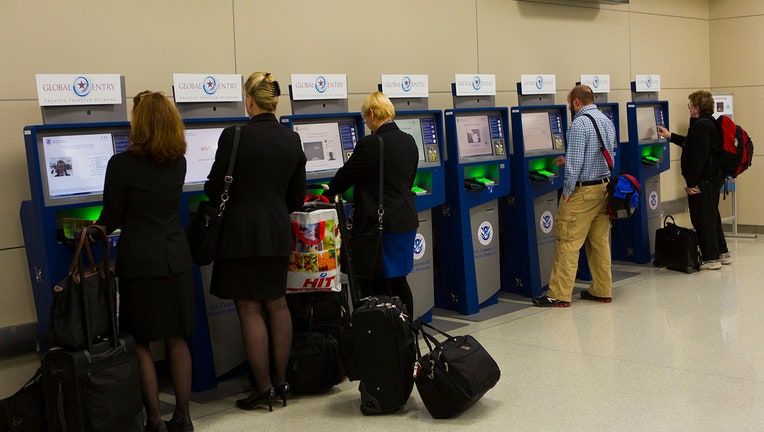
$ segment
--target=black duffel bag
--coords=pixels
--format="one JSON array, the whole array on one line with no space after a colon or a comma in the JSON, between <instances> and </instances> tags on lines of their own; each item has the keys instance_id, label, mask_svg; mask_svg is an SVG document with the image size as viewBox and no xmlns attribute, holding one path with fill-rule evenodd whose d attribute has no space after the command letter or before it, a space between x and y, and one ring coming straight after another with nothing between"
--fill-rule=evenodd
<instances>
[{"instance_id":1,"label":"black duffel bag","mask_svg":"<svg viewBox=\"0 0 764 432\"><path fill-rule=\"evenodd\" d=\"M420 323L419 330L430 351L424 355L419 354L418 365L415 375L415 384L425 407L433 418L449 418L467 409L483 396L489 389L493 388L500 378L500 370L496 362L475 338L469 335L453 337L425 323ZM429 327L447 338L441 343L432 335L424 331L423 327ZM419 343L417 337L417 350L419 353Z\"/></svg>"},{"instance_id":2,"label":"black duffel bag","mask_svg":"<svg viewBox=\"0 0 764 432\"><path fill-rule=\"evenodd\" d=\"M41 366L21 389L11 396L0 401L0 431L5 432L38 432L48 430L45 406L43 383L43 372Z\"/></svg>"},{"instance_id":3,"label":"black duffel bag","mask_svg":"<svg viewBox=\"0 0 764 432\"><path fill-rule=\"evenodd\" d=\"M343 381L345 376L342 366L337 339L330 335L312 331L306 332L297 332L293 335L291 351L286 373L286 380L294 394L315 394L326 393L334 386Z\"/></svg>"}]
</instances>

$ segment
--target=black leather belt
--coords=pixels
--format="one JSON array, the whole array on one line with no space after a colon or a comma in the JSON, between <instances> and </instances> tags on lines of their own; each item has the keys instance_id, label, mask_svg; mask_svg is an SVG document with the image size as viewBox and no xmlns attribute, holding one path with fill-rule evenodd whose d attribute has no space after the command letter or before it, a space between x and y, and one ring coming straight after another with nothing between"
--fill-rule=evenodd
<instances>
[{"instance_id":1,"label":"black leather belt","mask_svg":"<svg viewBox=\"0 0 764 432\"><path fill-rule=\"evenodd\" d=\"M600 179L587 181L576 182L576 186L592 186L600 184L606 184L610 181L609 177L608 177Z\"/></svg>"}]
</instances>

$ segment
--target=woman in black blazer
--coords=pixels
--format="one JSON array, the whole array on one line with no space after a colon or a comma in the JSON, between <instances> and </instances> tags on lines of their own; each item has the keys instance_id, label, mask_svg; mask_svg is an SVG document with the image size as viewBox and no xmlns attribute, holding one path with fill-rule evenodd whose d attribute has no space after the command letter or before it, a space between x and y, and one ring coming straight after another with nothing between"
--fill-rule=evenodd
<instances>
[{"instance_id":1,"label":"woman in black blazer","mask_svg":"<svg viewBox=\"0 0 764 432\"><path fill-rule=\"evenodd\" d=\"M243 343L256 384L250 397L235 401L238 408L252 410L263 403L271 409L273 398L281 398L285 406L290 391L285 375L291 348L292 324L285 297L288 260L291 250L291 224L288 214L301 208L305 198L306 188L305 157L298 134L279 123L274 114L280 94L279 85L269 73L255 72L247 79L245 86L247 111L251 118L250 122L241 128L240 142L232 175L233 179L223 220L219 248L213 265L211 293L221 298L234 300L240 320ZM206 194L214 204L219 204L233 144L234 128L227 128L220 136L216 156L205 186ZM269 353L275 361L271 369Z\"/></svg>"},{"instance_id":2,"label":"woman in black blazer","mask_svg":"<svg viewBox=\"0 0 764 432\"><path fill-rule=\"evenodd\" d=\"M366 97L362 105L361 113L372 134L359 140L350 158L337 172L329 185L329 196L344 192L355 185L352 221L354 232L363 232L374 228L378 220L379 170L379 137L384 138L384 172L383 199L384 213L383 226L384 230L383 239L384 271L382 275L374 280L359 279L362 294L372 293L398 296L405 304L409 313L413 313L413 297L405 276L413 269L413 248L418 220L412 189L416 175L419 156L414 137L400 130L393 120L395 113L393 104L383 92L374 92Z\"/></svg>"},{"instance_id":3,"label":"woman in black blazer","mask_svg":"<svg viewBox=\"0 0 764 432\"><path fill-rule=\"evenodd\" d=\"M163 94L145 91L135 96L132 114L130 144L126 152L115 155L108 161L103 194L104 204L97 224L103 225L108 234L121 227L115 270L119 280L120 302L120 331L132 334L136 341L136 352L141 370L142 390L147 416L146 431L194 431L189 414L189 402L191 386L191 357L185 338L193 333L195 324L192 261L190 250L179 216L182 191L186 170L184 127L177 109ZM165 339L176 402L173 418L165 424L161 418L156 371L148 343Z\"/></svg>"}]
</instances>

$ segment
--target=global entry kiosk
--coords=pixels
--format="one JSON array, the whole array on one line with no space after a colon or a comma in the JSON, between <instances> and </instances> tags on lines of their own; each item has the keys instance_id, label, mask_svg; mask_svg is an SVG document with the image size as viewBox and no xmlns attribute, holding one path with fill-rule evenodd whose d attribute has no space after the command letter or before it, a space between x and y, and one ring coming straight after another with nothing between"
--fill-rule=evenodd
<instances>
[{"instance_id":1,"label":"global entry kiosk","mask_svg":"<svg viewBox=\"0 0 764 432\"><path fill-rule=\"evenodd\" d=\"M499 303L501 296L538 297L546 288L554 254L554 218L565 172L552 162L565 154L568 115L566 106L553 103L559 86L554 75L523 75L517 84L519 106L497 108L495 75L456 75L452 87L453 107L444 111L429 109L427 75L382 75L379 88L394 101L397 125L415 138L419 152L419 166L413 190L420 220L414 248L414 269L408 278L414 297L414 316L430 322L434 310L470 316ZM112 104L49 105L41 103L44 125L29 125L23 130L32 199L21 203L20 214L38 320L38 333L41 341L48 324L53 285L66 276L73 254L74 232L98 219L102 204L102 191L106 164L111 156L126 149L130 132L124 91L124 78L117 75L113 82L120 93ZM660 173L669 168L669 144L657 136L657 125L668 125L668 103L657 99L657 89L642 90L640 74L632 85L633 101L627 104L628 140L616 144L616 163L639 179L643 186L639 212L631 219L614 227L611 237L613 259L641 263L649 262L654 254L651 236L660 220ZM325 74L321 75L293 75L289 95L293 113L279 120L300 135L306 157L309 193L318 193L350 156L358 140L367 133L360 113L348 110L346 76ZM203 186L212 163L221 131L227 126L245 124L240 75L179 75L175 75L174 98L186 125L187 169L180 218L185 224L204 196ZM194 363L193 390L201 391L213 388L246 359L240 344L222 343L239 335L238 320L233 304L208 294L211 267L195 267L196 332L189 341ZM613 120L619 133L619 105L606 101L606 93L595 89L597 106ZM212 80L231 95L218 97L203 90ZM112 260L119 240L119 231L109 237ZM55 168L62 162L67 174L56 177ZM580 275L587 275L585 256L581 259ZM352 203L352 191L345 195L348 211ZM592 76L582 76L582 82L592 86Z\"/></svg>"}]
</instances>

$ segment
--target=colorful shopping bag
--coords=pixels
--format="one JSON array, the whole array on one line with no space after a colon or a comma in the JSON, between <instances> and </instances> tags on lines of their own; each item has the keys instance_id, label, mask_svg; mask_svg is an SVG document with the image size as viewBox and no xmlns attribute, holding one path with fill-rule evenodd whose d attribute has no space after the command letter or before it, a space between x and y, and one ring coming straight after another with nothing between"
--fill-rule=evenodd
<instances>
[{"instance_id":1,"label":"colorful shopping bag","mask_svg":"<svg viewBox=\"0 0 764 432\"><path fill-rule=\"evenodd\" d=\"M290 255L289 268L287 279L287 293L318 291L334 291L339 292L341 288L339 263L341 242L337 214L335 209L318 209L311 211L300 211L292 213L290 217L292 228L292 251Z\"/></svg>"}]
</instances>

